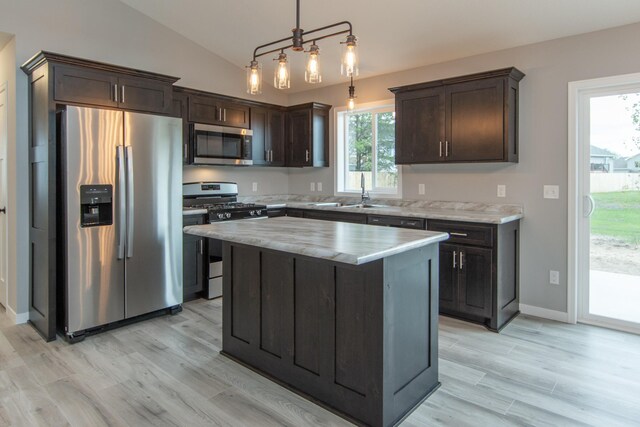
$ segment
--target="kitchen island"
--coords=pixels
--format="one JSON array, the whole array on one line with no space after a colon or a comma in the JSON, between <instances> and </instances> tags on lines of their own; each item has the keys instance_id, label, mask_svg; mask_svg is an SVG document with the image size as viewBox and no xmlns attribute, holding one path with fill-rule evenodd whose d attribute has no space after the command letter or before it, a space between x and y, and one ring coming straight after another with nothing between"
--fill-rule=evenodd
<instances>
[{"instance_id":1,"label":"kitchen island","mask_svg":"<svg viewBox=\"0 0 640 427\"><path fill-rule=\"evenodd\" d=\"M394 425L408 414L438 387L438 244L449 236L444 233L286 217L265 220L228 222L185 227L185 233L223 240L223 353L292 389L358 422L376 426Z\"/></svg>"}]
</instances>

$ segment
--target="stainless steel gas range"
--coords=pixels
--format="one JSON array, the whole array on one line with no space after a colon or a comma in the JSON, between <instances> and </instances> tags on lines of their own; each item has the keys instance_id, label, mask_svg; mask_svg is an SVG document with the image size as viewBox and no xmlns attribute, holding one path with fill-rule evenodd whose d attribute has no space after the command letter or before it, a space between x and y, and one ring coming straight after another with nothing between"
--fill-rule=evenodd
<instances>
[{"instance_id":1,"label":"stainless steel gas range","mask_svg":"<svg viewBox=\"0 0 640 427\"><path fill-rule=\"evenodd\" d=\"M263 205L237 202L238 188L236 183L224 182L199 182L183 184L183 209L186 211L201 212L209 223L225 221L250 220L258 220L267 219L267 207ZM205 283L204 296L210 299L222 296L222 246L220 241L213 239L207 239L206 252L203 247L203 255L208 256L208 279Z\"/></svg>"}]
</instances>

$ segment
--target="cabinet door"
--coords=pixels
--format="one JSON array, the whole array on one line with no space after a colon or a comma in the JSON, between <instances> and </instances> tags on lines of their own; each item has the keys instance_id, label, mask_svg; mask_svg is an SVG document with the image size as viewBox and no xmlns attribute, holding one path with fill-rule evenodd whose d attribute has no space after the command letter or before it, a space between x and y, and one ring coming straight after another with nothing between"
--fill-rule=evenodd
<instances>
[{"instance_id":1,"label":"cabinet door","mask_svg":"<svg viewBox=\"0 0 640 427\"><path fill-rule=\"evenodd\" d=\"M323 220L343 222L365 224L367 223L367 219L366 215L362 214L342 212L326 211L320 211L304 210L304 218Z\"/></svg>"},{"instance_id":2,"label":"cabinet door","mask_svg":"<svg viewBox=\"0 0 640 427\"><path fill-rule=\"evenodd\" d=\"M448 85L446 91L447 140L449 144L448 161L502 161L505 155L504 126L505 117L504 112L504 78L496 78L464 83Z\"/></svg>"},{"instance_id":3,"label":"cabinet door","mask_svg":"<svg viewBox=\"0 0 640 427\"><path fill-rule=\"evenodd\" d=\"M270 152L269 164L273 166L283 166L285 163L285 115L283 111L277 110L268 110L268 121L267 144L267 148Z\"/></svg>"},{"instance_id":4,"label":"cabinet door","mask_svg":"<svg viewBox=\"0 0 640 427\"><path fill-rule=\"evenodd\" d=\"M119 85L118 89L119 93L119 107L130 110L158 113L165 113L170 114L172 110L172 85L165 83L142 78L128 77L120 77L118 81Z\"/></svg>"},{"instance_id":5,"label":"cabinet door","mask_svg":"<svg viewBox=\"0 0 640 427\"><path fill-rule=\"evenodd\" d=\"M289 112L288 128L289 146L289 157L287 163L288 166L300 167L305 166L311 166L311 142L312 138L311 131L311 125L312 113L310 109L300 110Z\"/></svg>"},{"instance_id":6,"label":"cabinet door","mask_svg":"<svg viewBox=\"0 0 640 427\"><path fill-rule=\"evenodd\" d=\"M469 314L486 317L491 317L492 313L492 295L493 267L492 250L485 248L459 246L458 262L459 266L459 311Z\"/></svg>"},{"instance_id":7,"label":"cabinet door","mask_svg":"<svg viewBox=\"0 0 640 427\"><path fill-rule=\"evenodd\" d=\"M203 270L203 250L204 238L187 234L183 234L183 298L188 299L193 298L194 294L203 290L203 283L204 279Z\"/></svg>"},{"instance_id":8,"label":"cabinet door","mask_svg":"<svg viewBox=\"0 0 640 427\"><path fill-rule=\"evenodd\" d=\"M188 102L188 117L190 122L205 124L211 124L216 125L221 123L218 118L219 114L219 110L216 98L197 95L190 95Z\"/></svg>"},{"instance_id":9,"label":"cabinet door","mask_svg":"<svg viewBox=\"0 0 640 427\"><path fill-rule=\"evenodd\" d=\"M101 106L114 107L118 106L116 95L116 86L118 79L116 74L67 66L54 66L54 73L55 78L54 89L54 99L58 101L87 104Z\"/></svg>"},{"instance_id":10,"label":"cabinet door","mask_svg":"<svg viewBox=\"0 0 640 427\"><path fill-rule=\"evenodd\" d=\"M436 87L399 95L396 100L396 164L403 164L437 162L445 159L445 122L444 118L445 102L445 93L443 87Z\"/></svg>"},{"instance_id":11,"label":"cabinet door","mask_svg":"<svg viewBox=\"0 0 640 427\"><path fill-rule=\"evenodd\" d=\"M251 108L251 128L253 132L252 141L252 159L254 165L263 165L268 163L269 156L267 140L268 130L268 113L266 109L262 108Z\"/></svg>"},{"instance_id":12,"label":"cabinet door","mask_svg":"<svg viewBox=\"0 0 640 427\"><path fill-rule=\"evenodd\" d=\"M219 119L220 123L226 126L245 128L250 128L250 109L248 106L237 103L218 101L219 111Z\"/></svg>"},{"instance_id":13,"label":"cabinet door","mask_svg":"<svg viewBox=\"0 0 640 427\"><path fill-rule=\"evenodd\" d=\"M455 311L458 309L457 266L457 260L454 268L454 254L456 259L459 251L457 246L444 243L441 243L439 253L439 302L441 311Z\"/></svg>"}]
</instances>

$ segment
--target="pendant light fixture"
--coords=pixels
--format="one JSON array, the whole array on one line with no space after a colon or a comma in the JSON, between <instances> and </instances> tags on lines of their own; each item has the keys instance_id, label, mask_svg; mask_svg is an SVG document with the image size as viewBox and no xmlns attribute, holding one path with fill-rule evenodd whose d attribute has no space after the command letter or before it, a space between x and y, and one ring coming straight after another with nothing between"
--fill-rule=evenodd
<instances>
[{"instance_id":1,"label":"pendant light fixture","mask_svg":"<svg viewBox=\"0 0 640 427\"><path fill-rule=\"evenodd\" d=\"M320 83L322 79L320 71L319 54L319 48L314 41L309 50L309 57L306 68L305 73L305 81L313 84Z\"/></svg>"},{"instance_id":2,"label":"pendant light fixture","mask_svg":"<svg viewBox=\"0 0 640 427\"><path fill-rule=\"evenodd\" d=\"M308 31L303 30L300 26L300 0L296 0L296 25L292 32L292 36L287 37L258 46L254 50L252 60L247 68L247 93L258 96L262 91L262 68L257 59L263 56L279 52L278 57L273 60L278 61L274 75L274 86L279 89L290 89L290 69L285 50L290 49L296 52L304 51L304 45L310 43L308 52L309 56L305 71L305 81L312 84L322 82L322 77L320 71L319 54L320 50L316 42L328 38L346 34L346 39L342 42L343 50L341 65L341 74L352 79L349 88L349 102L355 104L355 89L353 85L353 76L358 76L357 37L353 35L351 22L343 21ZM303 37L311 34L315 36L306 42Z\"/></svg>"},{"instance_id":3,"label":"pendant light fixture","mask_svg":"<svg viewBox=\"0 0 640 427\"><path fill-rule=\"evenodd\" d=\"M287 56L282 50L277 59L278 63L275 71L274 78L274 86L278 89L288 89L290 86L290 73L289 64L287 58Z\"/></svg>"},{"instance_id":4,"label":"pendant light fixture","mask_svg":"<svg viewBox=\"0 0 640 427\"><path fill-rule=\"evenodd\" d=\"M349 111L353 111L355 108L356 103L355 98L356 98L355 93L355 88L353 84L353 74L350 79L349 94L349 96L347 102L347 106Z\"/></svg>"}]
</instances>

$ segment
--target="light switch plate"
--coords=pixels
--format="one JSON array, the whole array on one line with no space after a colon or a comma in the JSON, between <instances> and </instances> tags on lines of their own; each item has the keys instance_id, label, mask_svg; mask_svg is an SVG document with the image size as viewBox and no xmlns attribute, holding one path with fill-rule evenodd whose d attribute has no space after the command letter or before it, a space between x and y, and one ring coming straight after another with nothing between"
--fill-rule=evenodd
<instances>
[{"instance_id":1,"label":"light switch plate","mask_svg":"<svg viewBox=\"0 0 640 427\"><path fill-rule=\"evenodd\" d=\"M497 197L501 197L502 198L506 197L506 185L497 185Z\"/></svg>"},{"instance_id":2,"label":"light switch plate","mask_svg":"<svg viewBox=\"0 0 640 427\"><path fill-rule=\"evenodd\" d=\"M317 185L317 190L318 192L322 191L322 182L318 182Z\"/></svg>"},{"instance_id":3,"label":"light switch plate","mask_svg":"<svg viewBox=\"0 0 640 427\"><path fill-rule=\"evenodd\" d=\"M544 185L543 190L543 197L547 199L559 199L559 186L557 185Z\"/></svg>"},{"instance_id":4,"label":"light switch plate","mask_svg":"<svg viewBox=\"0 0 640 427\"><path fill-rule=\"evenodd\" d=\"M425 184L420 183L418 187L418 191L419 195L424 195L425 193Z\"/></svg>"},{"instance_id":5,"label":"light switch plate","mask_svg":"<svg viewBox=\"0 0 640 427\"><path fill-rule=\"evenodd\" d=\"M257 192L258 188L258 184L257 182L253 182L252 185L252 190L253 192Z\"/></svg>"},{"instance_id":6,"label":"light switch plate","mask_svg":"<svg viewBox=\"0 0 640 427\"><path fill-rule=\"evenodd\" d=\"M310 191L313 191L311 192L315 191L315 182L311 182L310 185Z\"/></svg>"},{"instance_id":7,"label":"light switch plate","mask_svg":"<svg viewBox=\"0 0 640 427\"><path fill-rule=\"evenodd\" d=\"M550 284L557 285L559 285L559 272L554 270L550 270L549 278Z\"/></svg>"}]
</instances>

